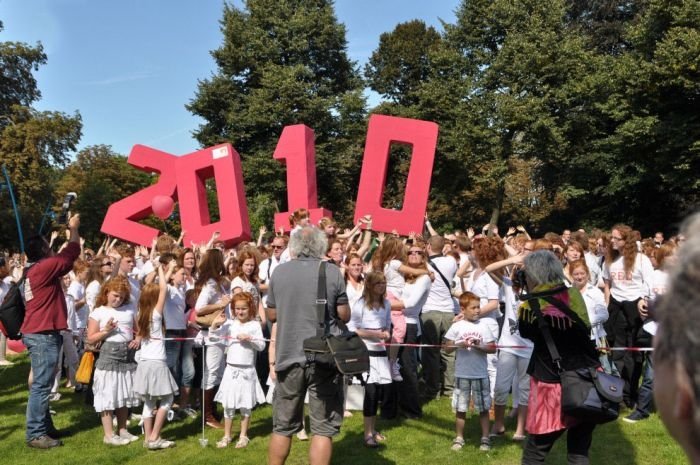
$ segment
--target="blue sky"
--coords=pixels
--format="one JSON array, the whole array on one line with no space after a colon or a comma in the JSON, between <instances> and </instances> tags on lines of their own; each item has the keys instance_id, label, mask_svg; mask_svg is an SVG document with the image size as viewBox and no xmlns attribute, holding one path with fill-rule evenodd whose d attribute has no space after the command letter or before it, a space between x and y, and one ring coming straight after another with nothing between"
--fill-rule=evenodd
<instances>
[{"instance_id":1,"label":"blue sky","mask_svg":"<svg viewBox=\"0 0 700 465\"><path fill-rule=\"evenodd\" d=\"M219 26L223 5L220 0L0 0L0 20L4 25L0 41L42 42L49 61L36 74L43 99L35 105L39 109L71 113L79 111L83 119L83 135L79 148L95 144L110 144L116 152L127 155L134 144L144 144L175 154L189 153L199 146L190 133L201 121L183 107L195 94L198 80L209 76L216 70L209 52L220 45L222 38ZM346 25L349 56L362 66L377 46L380 33L392 30L397 23L419 18L441 30L440 21L452 22L459 0L335 0L337 19ZM238 6L242 4L240 0L233 3Z\"/></svg>"}]
</instances>

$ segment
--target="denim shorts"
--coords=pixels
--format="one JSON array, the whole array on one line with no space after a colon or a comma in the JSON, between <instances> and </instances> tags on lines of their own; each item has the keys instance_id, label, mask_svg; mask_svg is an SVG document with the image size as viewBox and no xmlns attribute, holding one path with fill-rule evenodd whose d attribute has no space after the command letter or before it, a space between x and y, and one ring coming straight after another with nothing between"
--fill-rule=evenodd
<instances>
[{"instance_id":1,"label":"denim shorts","mask_svg":"<svg viewBox=\"0 0 700 465\"><path fill-rule=\"evenodd\" d=\"M488 411L491 406L491 402L489 378L484 378L476 379L456 378L455 386L452 397L452 407L454 411L464 413L468 411L470 399L473 400L475 410L480 413Z\"/></svg>"}]
</instances>

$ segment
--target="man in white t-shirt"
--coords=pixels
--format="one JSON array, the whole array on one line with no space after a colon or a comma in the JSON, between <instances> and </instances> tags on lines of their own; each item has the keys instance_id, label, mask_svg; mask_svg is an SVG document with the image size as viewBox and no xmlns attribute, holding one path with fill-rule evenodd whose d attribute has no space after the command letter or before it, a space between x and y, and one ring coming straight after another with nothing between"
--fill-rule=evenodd
<instances>
[{"instance_id":1,"label":"man in white t-shirt","mask_svg":"<svg viewBox=\"0 0 700 465\"><path fill-rule=\"evenodd\" d=\"M272 274L277 266L282 263L282 254L287 248L287 241L285 237L281 236L276 236L273 240L271 245L272 251L272 256L260 263L259 268L259 276L260 290L262 294L262 302L264 307L266 307L267 299L267 292Z\"/></svg>"},{"instance_id":2,"label":"man in white t-shirt","mask_svg":"<svg viewBox=\"0 0 700 465\"><path fill-rule=\"evenodd\" d=\"M446 333L451 326L456 313L451 291L451 285L457 270L457 263L453 257L441 255L444 245L444 238L436 235L429 238L426 250L429 258L429 269L433 274L434 278L421 314L423 343L437 346L441 344ZM423 398L432 399L440 395L451 395L454 383L454 353L450 354L438 348L424 348L422 352L422 362L424 387Z\"/></svg>"}]
</instances>

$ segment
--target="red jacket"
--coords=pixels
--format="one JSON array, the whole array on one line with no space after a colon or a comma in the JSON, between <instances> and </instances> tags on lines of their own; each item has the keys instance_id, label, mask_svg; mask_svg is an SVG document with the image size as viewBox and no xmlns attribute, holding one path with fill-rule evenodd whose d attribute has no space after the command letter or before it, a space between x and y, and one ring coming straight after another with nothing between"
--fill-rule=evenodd
<instances>
[{"instance_id":1,"label":"red jacket","mask_svg":"<svg viewBox=\"0 0 700 465\"><path fill-rule=\"evenodd\" d=\"M64 293L61 284L61 278L72 269L74 261L79 257L80 247L78 243L70 242L60 253L55 256L42 259L37 262L27 271L24 288L26 301L25 310L25 318L20 331L24 334L30 334L48 331L55 331L67 329L67 310Z\"/></svg>"}]
</instances>

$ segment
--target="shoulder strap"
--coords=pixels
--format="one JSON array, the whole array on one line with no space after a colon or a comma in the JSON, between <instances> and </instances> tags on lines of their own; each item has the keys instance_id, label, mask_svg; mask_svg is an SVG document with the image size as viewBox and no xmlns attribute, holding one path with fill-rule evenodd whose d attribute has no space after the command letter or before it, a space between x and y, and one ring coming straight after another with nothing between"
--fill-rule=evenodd
<instances>
[{"instance_id":1,"label":"shoulder strap","mask_svg":"<svg viewBox=\"0 0 700 465\"><path fill-rule=\"evenodd\" d=\"M451 292L452 287L447 279L432 260L432 259L427 260L434 270L435 269L442 279L448 290L449 291Z\"/></svg>"},{"instance_id":2,"label":"shoulder strap","mask_svg":"<svg viewBox=\"0 0 700 465\"><path fill-rule=\"evenodd\" d=\"M561 357L554 343L550 330L550 328L545 319L540 309L538 298L528 300L531 309L536 316L538 321L538 325L542 333L553 362L559 371L559 372L563 371L561 365Z\"/></svg>"},{"instance_id":3,"label":"shoulder strap","mask_svg":"<svg viewBox=\"0 0 700 465\"><path fill-rule=\"evenodd\" d=\"M317 315L318 326L317 327L317 336L321 336L325 335L325 317L327 301L326 286L326 263L321 259L319 266L317 288L317 297L315 303L315 307Z\"/></svg>"}]
</instances>

